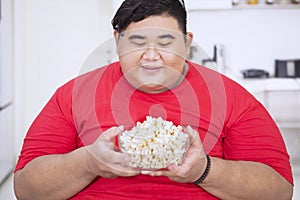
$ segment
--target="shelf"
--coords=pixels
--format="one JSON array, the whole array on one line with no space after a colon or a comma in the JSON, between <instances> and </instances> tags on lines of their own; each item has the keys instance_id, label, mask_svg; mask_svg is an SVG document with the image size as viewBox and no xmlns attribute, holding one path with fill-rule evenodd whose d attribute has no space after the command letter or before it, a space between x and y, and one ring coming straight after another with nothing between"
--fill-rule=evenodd
<instances>
[{"instance_id":1,"label":"shelf","mask_svg":"<svg viewBox=\"0 0 300 200\"><path fill-rule=\"evenodd\" d=\"M207 5L203 3L197 1L197 4L193 5L195 4L188 5L187 8L188 12L207 11L224 11L239 10L243 10L268 9L279 9L300 9L300 4L275 4L269 4L263 3L255 4L251 5L246 3L242 3L235 5L230 4L226 3L220 4L215 3L211 3Z\"/></svg>"},{"instance_id":2,"label":"shelf","mask_svg":"<svg viewBox=\"0 0 300 200\"><path fill-rule=\"evenodd\" d=\"M236 10L241 9L300 9L300 4L269 4L271 5L265 4L260 4L252 5L244 4L240 4L238 5L234 5L232 8L233 10L238 9Z\"/></svg>"}]
</instances>

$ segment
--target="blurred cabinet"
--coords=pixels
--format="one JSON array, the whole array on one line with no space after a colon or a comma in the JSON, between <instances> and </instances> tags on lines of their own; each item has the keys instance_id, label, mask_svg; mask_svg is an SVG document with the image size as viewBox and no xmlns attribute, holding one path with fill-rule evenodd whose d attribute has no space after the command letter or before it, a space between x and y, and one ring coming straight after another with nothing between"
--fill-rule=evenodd
<instances>
[{"instance_id":1,"label":"blurred cabinet","mask_svg":"<svg viewBox=\"0 0 300 200\"><path fill-rule=\"evenodd\" d=\"M265 90L264 99L265 97L264 103L266 107L280 127L285 128L300 128L300 90L267 90L266 92Z\"/></svg>"},{"instance_id":2,"label":"blurred cabinet","mask_svg":"<svg viewBox=\"0 0 300 200\"><path fill-rule=\"evenodd\" d=\"M269 79L262 80L264 81L260 83L261 90L259 96L256 92L256 95L261 101L270 113L279 126L283 128L300 128L300 79L286 78L273 78Z\"/></svg>"},{"instance_id":3,"label":"blurred cabinet","mask_svg":"<svg viewBox=\"0 0 300 200\"><path fill-rule=\"evenodd\" d=\"M289 128L300 128L300 78L270 78L268 79L236 79L236 80L258 99L267 109L280 127Z\"/></svg>"}]
</instances>

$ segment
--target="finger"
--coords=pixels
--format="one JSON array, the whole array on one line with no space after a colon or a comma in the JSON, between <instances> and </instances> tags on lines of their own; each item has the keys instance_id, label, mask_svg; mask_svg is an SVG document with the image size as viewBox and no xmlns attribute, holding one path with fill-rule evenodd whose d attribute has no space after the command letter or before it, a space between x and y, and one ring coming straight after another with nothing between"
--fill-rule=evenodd
<instances>
[{"instance_id":1,"label":"finger","mask_svg":"<svg viewBox=\"0 0 300 200\"><path fill-rule=\"evenodd\" d=\"M152 176L165 176L169 178L171 180L183 183L183 182L187 182L190 178L187 177L187 171L183 169L179 166L174 165L173 167L168 167L169 170L150 171L142 171L141 174Z\"/></svg>"},{"instance_id":2,"label":"finger","mask_svg":"<svg viewBox=\"0 0 300 200\"><path fill-rule=\"evenodd\" d=\"M112 178L118 176L132 176L136 175L140 173L140 171L130 168L127 165L127 161L125 155L122 155L122 153L107 150L103 152L100 152L96 153L92 151L87 147L87 151L88 155L91 155L92 164L91 165L97 175L97 172L101 171L101 176L106 177Z\"/></svg>"},{"instance_id":3,"label":"finger","mask_svg":"<svg viewBox=\"0 0 300 200\"><path fill-rule=\"evenodd\" d=\"M121 164L125 166L127 165L129 159L127 155L123 153L114 151L110 151L106 156L107 161L109 161L111 163L117 164Z\"/></svg>"},{"instance_id":4,"label":"finger","mask_svg":"<svg viewBox=\"0 0 300 200\"><path fill-rule=\"evenodd\" d=\"M141 171L141 174L145 175L154 176L168 176L171 174L166 170L160 170L156 171Z\"/></svg>"},{"instance_id":5,"label":"finger","mask_svg":"<svg viewBox=\"0 0 300 200\"><path fill-rule=\"evenodd\" d=\"M182 165L191 159L193 159L194 155L197 154L201 156L203 150L202 145L202 143L198 132L194 130L189 126L188 125L185 129L186 133L189 134L190 138L190 144L186 151L185 156L181 164Z\"/></svg>"},{"instance_id":6,"label":"finger","mask_svg":"<svg viewBox=\"0 0 300 200\"><path fill-rule=\"evenodd\" d=\"M101 134L99 138L100 139L104 141L113 141L115 137L121 133L124 129L124 126L121 126L117 127L112 127L108 129Z\"/></svg>"},{"instance_id":7,"label":"finger","mask_svg":"<svg viewBox=\"0 0 300 200\"><path fill-rule=\"evenodd\" d=\"M155 176L166 176L170 177L177 176L176 174L178 173L178 166L173 164L169 166L165 169L158 170L152 171L142 171L141 173L146 175Z\"/></svg>"},{"instance_id":8,"label":"finger","mask_svg":"<svg viewBox=\"0 0 300 200\"><path fill-rule=\"evenodd\" d=\"M192 126L187 126L185 130L189 135L190 137L190 147L198 149L201 149L202 151L202 142L200 138L199 133L195 130L190 127Z\"/></svg>"}]
</instances>

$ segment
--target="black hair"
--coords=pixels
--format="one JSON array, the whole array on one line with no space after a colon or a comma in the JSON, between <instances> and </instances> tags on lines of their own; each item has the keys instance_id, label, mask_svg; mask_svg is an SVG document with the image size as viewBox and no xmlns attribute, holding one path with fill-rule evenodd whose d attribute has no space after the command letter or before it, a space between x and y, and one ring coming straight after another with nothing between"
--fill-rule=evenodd
<instances>
[{"instance_id":1,"label":"black hair","mask_svg":"<svg viewBox=\"0 0 300 200\"><path fill-rule=\"evenodd\" d=\"M114 29L120 33L124 31L128 27L130 23L134 22L138 22L148 17L153 16L161 16L165 15L170 16L176 19L182 32L185 34L187 33L186 27L187 21L187 13L185 7L184 0L125 0L120 6L111 22Z\"/></svg>"}]
</instances>

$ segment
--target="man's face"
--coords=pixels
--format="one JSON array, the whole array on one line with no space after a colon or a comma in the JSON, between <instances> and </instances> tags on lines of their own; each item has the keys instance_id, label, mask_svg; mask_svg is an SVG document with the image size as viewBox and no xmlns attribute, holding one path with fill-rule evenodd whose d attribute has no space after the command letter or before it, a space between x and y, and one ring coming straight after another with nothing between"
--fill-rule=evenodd
<instances>
[{"instance_id":1,"label":"man's face","mask_svg":"<svg viewBox=\"0 0 300 200\"><path fill-rule=\"evenodd\" d=\"M117 44L117 51L122 68L122 71L127 81L135 87L143 91L151 93L158 93L176 86L180 81L185 70L185 59L189 52L189 47L192 40L192 33L185 35L180 30L177 22L175 18L166 16L153 16L138 22L131 23L121 35L115 32L115 36Z\"/></svg>"}]
</instances>

